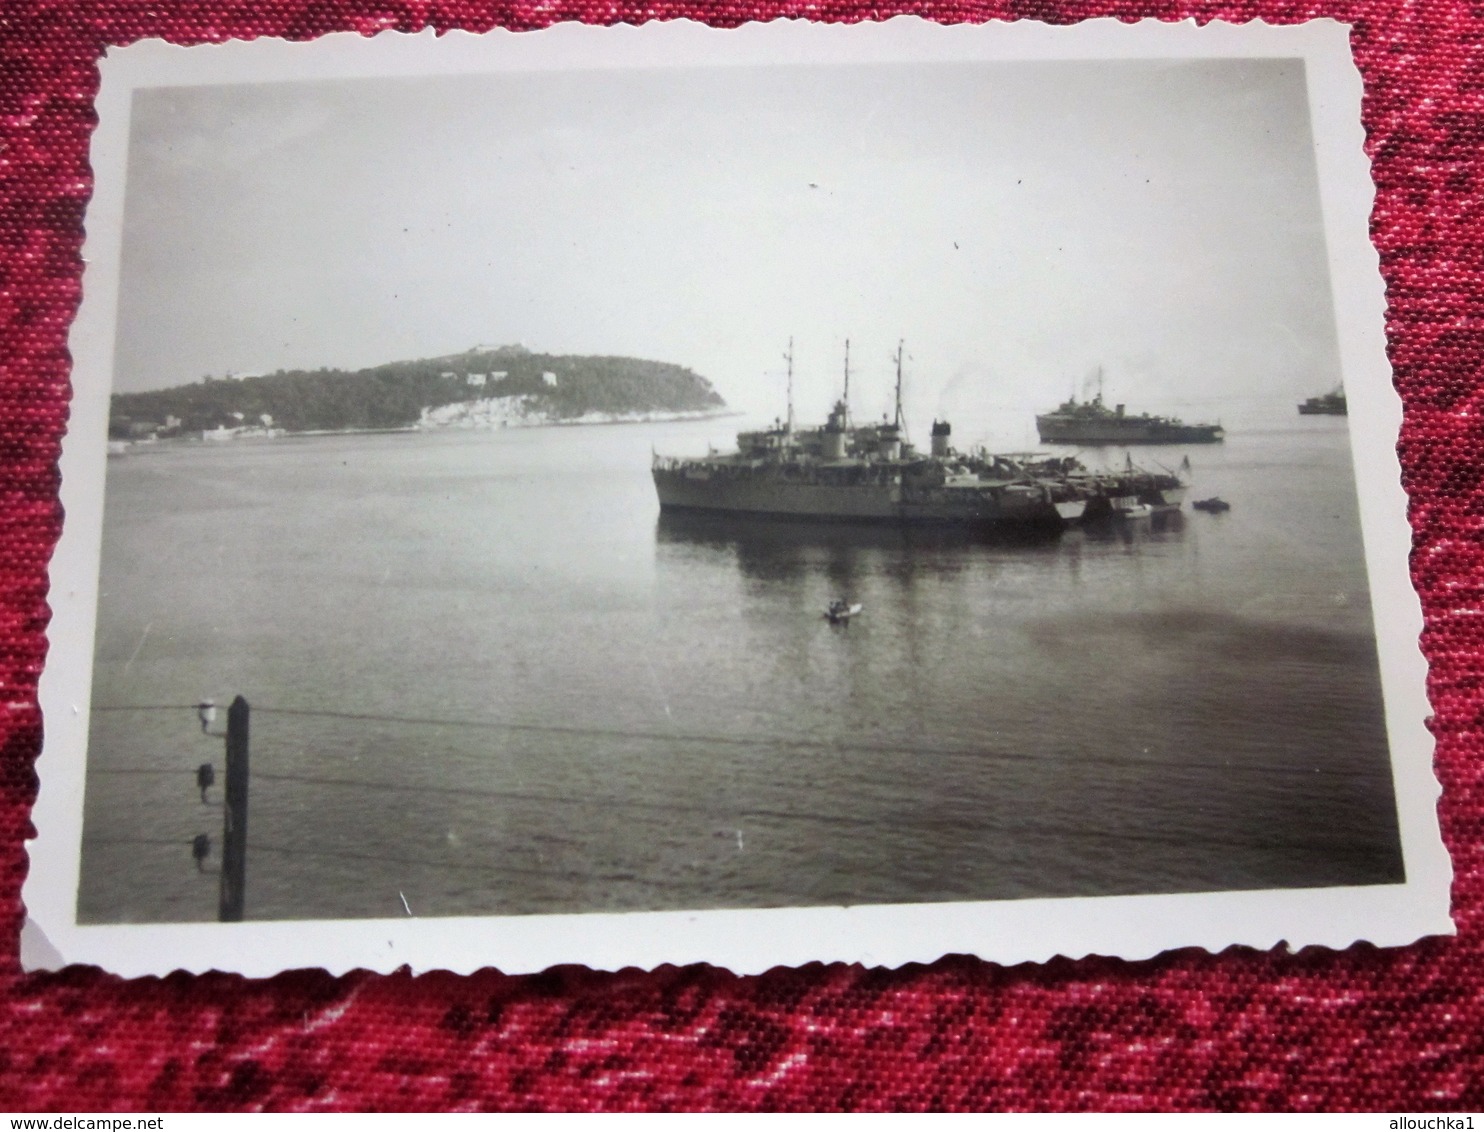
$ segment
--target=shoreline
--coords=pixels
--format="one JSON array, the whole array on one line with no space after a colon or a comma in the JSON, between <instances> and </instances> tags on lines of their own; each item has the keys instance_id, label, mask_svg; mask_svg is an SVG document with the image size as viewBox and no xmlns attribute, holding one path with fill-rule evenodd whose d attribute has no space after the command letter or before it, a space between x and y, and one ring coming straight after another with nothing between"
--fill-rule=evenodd
<instances>
[{"instance_id":1,"label":"shoreline","mask_svg":"<svg viewBox=\"0 0 1484 1132\"><path fill-rule=\"evenodd\" d=\"M209 441L198 435L130 441L107 440L107 456L114 457L141 454L152 450L188 447L216 448L245 444L269 443L300 438L458 432L499 432L511 429L568 428L646 424L664 424L744 416L740 410L725 409L714 411L682 411L632 415L606 414L602 419L580 418L513 422L506 424L460 423L418 423L400 426L333 429L276 430L274 435L246 433L242 435Z\"/></svg>"}]
</instances>

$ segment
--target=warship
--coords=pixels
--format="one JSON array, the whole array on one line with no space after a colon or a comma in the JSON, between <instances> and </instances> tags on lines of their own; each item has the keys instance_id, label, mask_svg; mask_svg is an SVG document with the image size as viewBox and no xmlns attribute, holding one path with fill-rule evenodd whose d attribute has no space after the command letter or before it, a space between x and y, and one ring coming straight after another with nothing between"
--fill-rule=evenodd
<instances>
[{"instance_id":1,"label":"warship","mask_svg":"<svg viewBox=\"0 0 1484 1132\"><path fill-rule=\"evenodd\" d=\"M1348 416L1347 399L1342 387L1329 393L1309 398L1298 406L1299 415L1325 415Z\"/></svg>"},{"instance_id":2,"label":"warship","mask_svg":"<svg viewBox=\"0 0 1484 1132\"><path fill-rule=\"evenodd\" d=\"M1101 388L1091 401L1079 402L1074 396L1053 411L1035 417L1040 440L1044 443L1087 445L1213 443L1223 440L1224 430L1220 424L1187 424L1177 419L1143 413L1136 416L1126 413L1123 403L1110 408L1104 403Z\"/></svg>"},{"instance_id":3,"label":"warship","mask_svg":"<svg viewBox=\"0 0 1484 1132\"><path fill-rule=\"evenodd\" d=\"M766 429L738 433L736 452L693 458L653 456L652 473L662 512L687 512L824 521L958 527L972 530L1025 529L1058 530L1083 516L1091 497L1063 473L1009 461L968 457L953 451L948 421L934 421L929 452L921 453L907 440L902 408L902 343L896 351L896 402L894 418L857 427L849 409L849 342L846 347L844 392L821 427L795 427L792 399L792 341L788 353L788 416Z\"/></svg>"}]
</instances>

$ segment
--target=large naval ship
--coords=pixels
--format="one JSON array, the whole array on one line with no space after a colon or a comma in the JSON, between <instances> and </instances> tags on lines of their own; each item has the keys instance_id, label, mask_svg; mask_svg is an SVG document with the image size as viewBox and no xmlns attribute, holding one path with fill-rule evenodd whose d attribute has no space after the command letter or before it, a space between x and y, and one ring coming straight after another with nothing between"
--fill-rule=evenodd
<instances>
[{"instance_id":1,"label":"large naval ship","mask_svg":"<svg viewBox=\"0 0 1484 1132\"><path fill-rule=\"evenodd\" d=\"M1018 457L956 452L951 445L952 426L946 421L934 421L929 452L919 452L906 438L901 405L902 347L897 348L896 416L878 423L855 425L849 411L849 365L847 344L844 394L821 427L795 427L792 409L792 348L789 353L789 416L766 429L739 433L737 452L694 458L654 457L652 471L661 508L667 512L688 512L863 523L953 526L975 530L1018 529L1059 529L1090 514L1148 514L1150 508L1177 508L1185 486L1176 475L1148 473L1129 466L1123 473L1090 473L1073 459L1031 455Z\"/></svg>"},{"instance_id":2,"label":"large naval ship","mask_svg":"<svg viewBox=\"0 0 1484 1132\"><path fill-rule=\"evenodd\" d=\"M1328 393L1308 398L1297 406L1300 415L1325 415L1348 416L1347 398L1342 387Z\"/></svg>"},{"instance_id":3,"label":"large naval ship","mask_svg":"<svg viewBox=\"0 0 1484 1132\"><path fill-rule=\"evenodd\" d=\"M1104 404L1101 389L1090 402L1078 402L1075 396L1051 412L1036 416L1038 432L1042 443L1089 445L1212 443L1223 440L1224 430L1219 424L1187 424L1177 419L1143 413L1136 416L1126 413L1123 403L1111 408Z\"/></svg>"}]
</instances>

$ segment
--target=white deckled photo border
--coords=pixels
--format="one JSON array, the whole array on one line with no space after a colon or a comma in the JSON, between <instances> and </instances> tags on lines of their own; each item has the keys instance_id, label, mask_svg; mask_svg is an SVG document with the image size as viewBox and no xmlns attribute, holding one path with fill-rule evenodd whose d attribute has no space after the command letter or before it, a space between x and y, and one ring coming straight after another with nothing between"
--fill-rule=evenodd
<instances>
[{"instance_id":1,"label":"white deckled photo border","mask_svg":"<svg viewBox=\"0 0 1484 1132\"><path fill-rule=\"evenodd\" d=\"M1449 914L1451 867L1440 836L1420 637L1422 613L1407 570L1411 538L1395 447L1402 415L1384 348L1384 288L1367 226L1374 195L1360 118L1362 83L1349 54L1347 27L1329 20L1290 26L1093 21L1065 28L1032 23L943 26L901 16L885 23L844 26L782 21L721 31L686 21L606 28L571 24L525 33L329 36L307 44L265 40L183 48L152 41L110 51L104 61L92 158L96 188L86 218L84 301L71 336L74 400L61 460L65 526L51 567L49 657L39 688L46 729L24 901L23 964L34 970L86 962L127 977L217 969L264 977L291 968L472 971L489 966L517 974L572 963L603 969L707 962L742 974L817 961L896 966L962 952L1005 964L1098 954L1139 960L1174 948L1346 946L1360 940L1391 947L1454 930ZM110 397L117 313L131 94L142 87L470 72L813 63L1185 58L1301 57L1305 63L1386 715L1406 882L1385 886L908 905L426 919L110 925L79 924L76 913Z\"/></svg>"}]
</instances>

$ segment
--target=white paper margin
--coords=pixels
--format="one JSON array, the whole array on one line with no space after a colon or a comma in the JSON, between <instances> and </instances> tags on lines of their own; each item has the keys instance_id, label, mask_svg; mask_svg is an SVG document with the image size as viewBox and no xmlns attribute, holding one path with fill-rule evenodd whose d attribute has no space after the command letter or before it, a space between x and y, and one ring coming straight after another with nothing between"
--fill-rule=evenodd
<instances>
[{"instance_id":1,"label":"white paper margin","mask_svg":"<svg viewBox=\"0 0 1484 1132\"><path fill-rule=\"evenodd\" d=\"M69 342L74 359L72 412L61 459L64 530L51 566L49 659L39 685L47 740L36 767L41 780L24 900L29 913L21 954L27 970L87 962L124 976L219 969L260 977L295 968L473 971L489 966L515 974L571 963L607 970L705 962L743 974L818 961L893 967L962 952L1003 964L1096 954L1138 959L1176 948L1347 946L1360 940L1391 947L1455 930L1447 911L1452 872L1438 829L1424 662L1418 646L1423 618L1407 569L1411 538L1395 447L1402 416L1384 349L1384 288L1367 227L1374 194L1360 120L1362 84L1348 52L1348 28L1330 20L1290 26L1094 21L1062 28L1036 23L943 26L901 16L881 24L829 25L784 21L720 31L687 21L607 28L568 24L537 32L364 37L338 33L304 45L269 39L179 49L155 40L108 51L91 154L96 186L86 219L84 299ZM1407 882L1385 886L913 905L469 918L79 926L75 911L81 850L84 781L130 100L134 87L465 72L759 64L1302 56L1306 70L1364 536Z\"/></svg>"}]
</instances>

